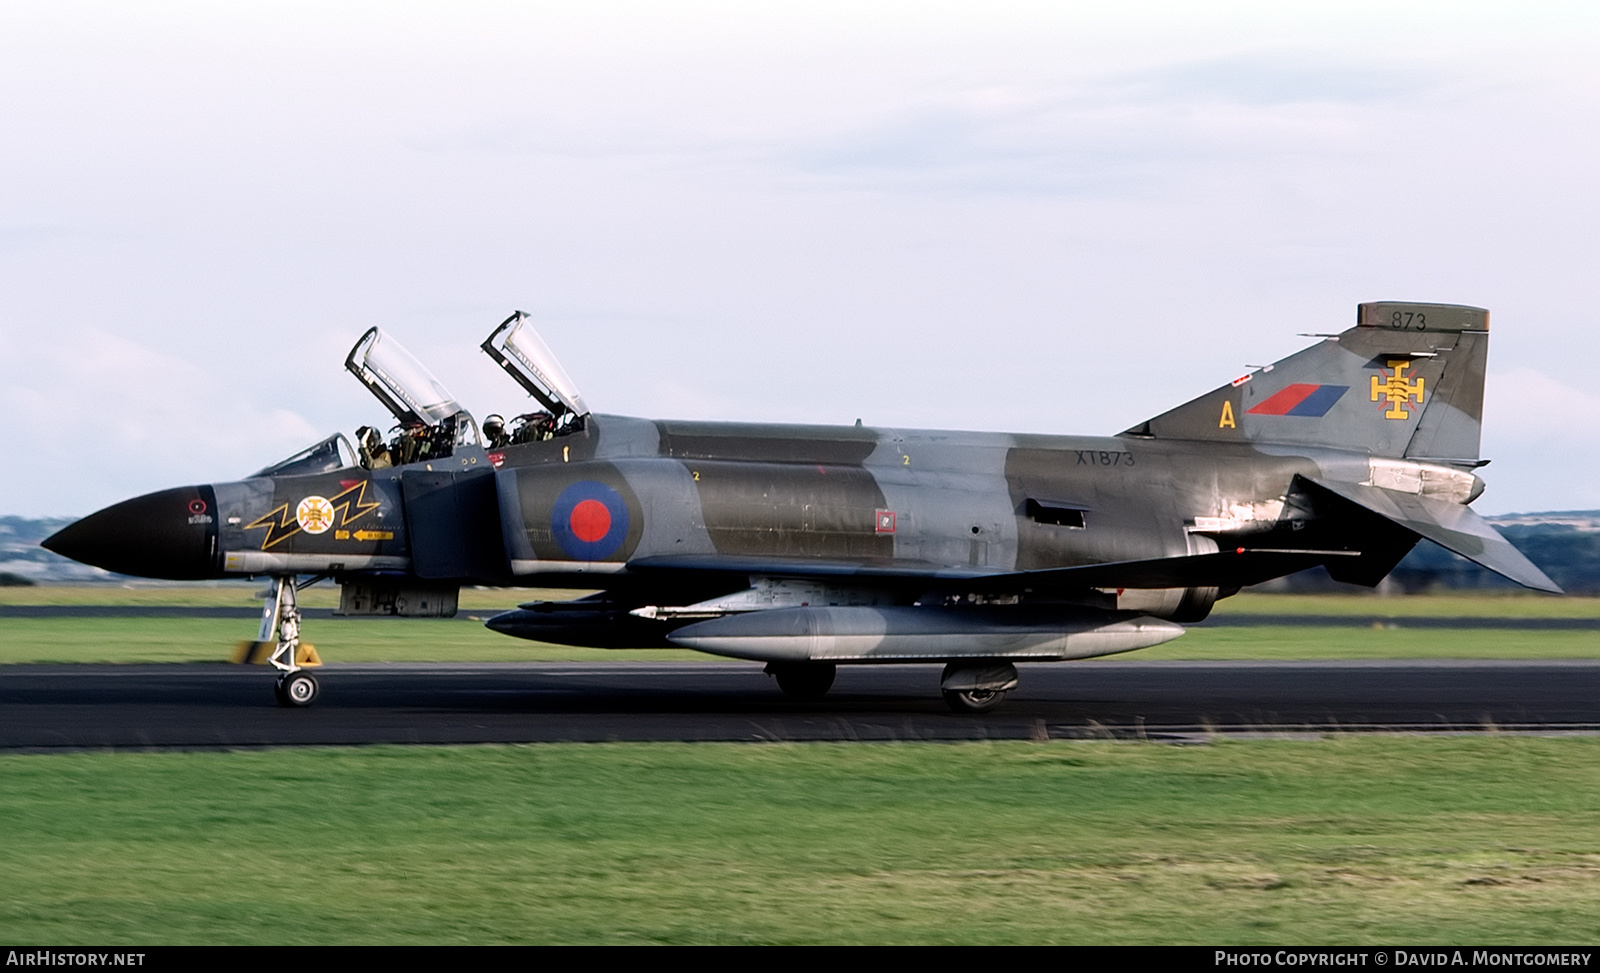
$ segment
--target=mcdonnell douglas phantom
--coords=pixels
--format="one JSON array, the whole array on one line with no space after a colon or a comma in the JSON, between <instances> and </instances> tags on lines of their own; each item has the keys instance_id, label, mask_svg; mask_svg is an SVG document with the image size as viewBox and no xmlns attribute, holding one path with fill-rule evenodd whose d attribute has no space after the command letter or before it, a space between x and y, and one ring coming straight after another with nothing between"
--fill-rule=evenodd
<instances>
[{"instance_id":1,"label":"mcdonnell douglas phantom","mask_svg":"<svg viewBox=\"0 0 1600 973\"><path fill-rule=\"evenodd\" d=\"M1320 565L1336 580L1373 587L1424 537L1526 587L1555 593L1557 586L1468 506L1485 488L1478 471L1489 313L1473 306L1382 302L1359 305L1356 326L1108 438L830 426L660 421L595 414L521 311L495 329L481 347L532 396L524 415L476 421L423 365L376 327L365 333L345 362L397 420L388 440L371 427L331 437L239 481L170 489L121 502L70 525L44 542L48 549L113 572L161 579L270 578L255 648L277 671L277 700L291 707L316 699L315 652L301 642L295 588L332 577L345 615L453 616L462 584L599 590L576 600L528 603L487 620L494 631L538 641L611 648L680 646L764 664L784 694L804 700L827 692L839 665L944 662L943 697L958 713L991 710L1018 682L1016 663L1084 659L1166 643L1240 588Z\"/></svg>"}]
</instances>

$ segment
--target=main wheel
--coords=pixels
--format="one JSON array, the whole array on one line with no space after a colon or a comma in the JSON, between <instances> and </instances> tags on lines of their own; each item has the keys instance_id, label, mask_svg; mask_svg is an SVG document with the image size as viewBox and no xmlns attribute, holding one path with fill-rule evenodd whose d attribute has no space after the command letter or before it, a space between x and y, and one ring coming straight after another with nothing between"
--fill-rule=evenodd
<instances>
[{"instance_id":1,"label":"main wheel","mask_svg":"<svg viewBox=\"0 0 1600 973\"><path fill-rule=\"evenodd\" d=\"M789 698L804 700L820 698L831 688L836 676L836 665L829 663L800 663L786 664L772 663L765 670L775 678L781 691Z\"/></svg>"},{"instance_id":2,"label":"main wheel","mask_svg":"<svg viewBox=\"0 0 1600 973\"><path fill-rule=\"evenodd\" d=\"M299 671L286 675L278 680L276 688L277 698L281 705L293 708L309 706L317 699L320 689L318 682L309 672Z\"/></svg>"},{"instance_id":3,"label":"main wheel","mask_svg":"<svg viewBox=\"0 0 1600 973\"><path fill-rule=\"evenodd\" d=\"M990 711L999 706L1007 694L1004 690L962 690L960 691L944 691L942 694L947 705L953 711L959 713L982 713Z\"/></svg>"}]
</instances>

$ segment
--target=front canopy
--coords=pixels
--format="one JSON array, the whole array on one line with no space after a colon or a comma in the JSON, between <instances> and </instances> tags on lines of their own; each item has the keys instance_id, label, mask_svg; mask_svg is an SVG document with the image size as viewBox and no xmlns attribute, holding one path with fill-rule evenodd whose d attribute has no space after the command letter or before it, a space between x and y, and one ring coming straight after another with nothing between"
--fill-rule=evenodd
<instances>
[{"instance_id":1,"label":"front canopy","mask_svg":"<svg viewBox=\"0 0 1600 973\"><path fill-rule=\"evenodd\" d=\"M358 377L401 423L420 423L432 427L438 426L447 418L460 412L462 408L456 399L428 369L391 337L375 326L364 334L347 356L346 368Z\"/></svg>"}]
</instances>

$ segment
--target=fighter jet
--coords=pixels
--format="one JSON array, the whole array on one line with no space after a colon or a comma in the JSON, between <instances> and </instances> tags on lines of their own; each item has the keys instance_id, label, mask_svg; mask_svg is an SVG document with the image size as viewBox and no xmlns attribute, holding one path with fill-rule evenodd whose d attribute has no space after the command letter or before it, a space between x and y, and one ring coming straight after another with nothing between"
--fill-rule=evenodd
<instances>
[{"instance_id":1,"label":"fighter jet","mask_svg":"<svg viewBox=\"0 0 1600 973\"><path fill-rule=\"evenodd\" d=\"M1018 684L1017 663L1081 659L1149 647L1175 638L1240 588L1320 565L1337 581L1376 586L1423 537L1533 590L1560 589L1468 506L1484 489L1479 451L1489 312L1459 304L1361 303L1356 326L1301 351L1107 438L831 426L659 421L593 413L524 313L513 313L481 346L531 397L513 421L489 416L482 429L424 366L376 327L360 338L345 363L395 417L390 438L363 426L354 445L340 433L238 481L169 489L115 504L67 527L44 542L48 549L113 572L163 579L270 578L257 640L277 674L277 700L287 706L308 706L319 694L295 603L295 589L329 577L339 584L344 615L453 616L460 585L596 590L575 600L525 603L486 622L495 632L538 641L601 647L683 647L764 664L783 694L808 700L828 692L839 665L941 662L943 697L956 712L986 712Z\"/></svg>"}]
</instances>

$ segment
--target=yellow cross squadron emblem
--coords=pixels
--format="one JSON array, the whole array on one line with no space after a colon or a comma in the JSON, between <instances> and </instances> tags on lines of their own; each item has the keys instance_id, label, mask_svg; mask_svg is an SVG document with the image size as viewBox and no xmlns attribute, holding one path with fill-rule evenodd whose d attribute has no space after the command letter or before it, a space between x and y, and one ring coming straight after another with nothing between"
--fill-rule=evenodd
<instances>
[{"instance_id":1,"label":"yellow cross squadron emblem","mask_svg":"<svg viewBox=\"0 0 1600 973\"><path fill-rule=\"evenodd\" d=\"M307 534L321 534L332 526L335 515L334 509L327 499L319 496L310 496L300 501L296 510L296 521Z\"/></svg>"},{"instance_id":2,"label":"yellow cross squadron emblem","mask_svg":"<svg viewBox=\"0 0 1600 973\"><path fill-rule=\"evenodd\" d=\"M1383 415L1388 419L1409 419L1411 414L1406 408L1408 399L1415 398L1417 405L1423 404L1425 379L1419 377L1413 382L1407 381L1403 372L1413 364L1405 360L1388 360L1387 365L1394 370L1394 375L1383 375L1384 381L1380 382L1380 376L1372 376L1370 400L1374 402L1387 401L1389 408Z\"/></svg>"}]
</instances>

